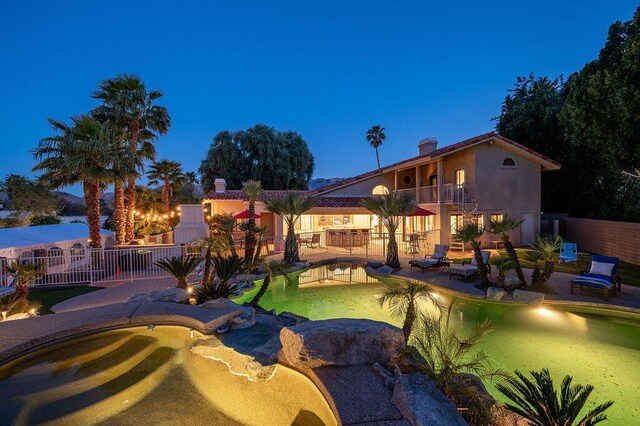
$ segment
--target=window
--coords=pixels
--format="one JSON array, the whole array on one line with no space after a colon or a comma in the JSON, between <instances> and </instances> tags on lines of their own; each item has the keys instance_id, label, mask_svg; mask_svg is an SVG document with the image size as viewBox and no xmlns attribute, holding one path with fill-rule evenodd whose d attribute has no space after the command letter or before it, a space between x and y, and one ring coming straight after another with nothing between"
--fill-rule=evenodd
<instances>
[{"instance_id":1,"label":"window","mask_svg":"<svg viewBox=\"0 0 640 426\"><path fill-rule=\"evenodd\" d=\"M58 247L53 247L48 250L47 254L48 260L48 267L52 267L61 265L65 263L64 254L63 250Z\"/></svg>"},{"instance_id":2,"label":"window","mask_svg":"<svg viewBox=\"0 0 640 426\"><path fill-rule=\"evenodd\" d=\"M484 228L484 215L482 214L474 214L471 219L473 223L475 223L480 229Z\"/></svg>"},{"instance_id":3,"label":"window","mask_svg":"<svg viewBox=\"0 0 640 426\"><path fill-rule=\"evenodd\" d=\"M85 249L83 245L79 243L74 243L70 249L70 255L73 257L83 257L85 254Z\"/></svg>"},{"instance_id":4,"label":"window","mask_svg":"<svg viewBox=\"0 0 640 426\"><path fill-rule=\"evenodd\" d=\"M454 184L457 186L463 186L465 183L465 169L458 169L454 171Z\"/></svg>"},{"instance_id":5,"label":"window","mask_svg":"<svg viewBox=\"0 0 640 426\"><path fill-rule=\"evenodd\" d=\"M506 168L514 168L516 167L516 163L514 159L509 157L508 157L503 160L502 166Z\"/></svg>"},{"instance_id":6,"label":"window","mask_svg":"<svg viewBox=\"0 0 640 426\"><path fill-rule=\"evenodd\" d=\"M387 187L383 185L378 185L373 189L372 194L373 195L384 195L389 194L389 191Z\"/></svg>"},{"instance_id":7,"label":"window","mask_svg":"<svg viewBox=\"0 0 640 426\"><path fill-rule=\"evenodd\" d=\"M350 215L320 215L318 223L318 227L328 227L344 225L353 224L353 217Z\"/></svg>"},{"instance_id":8,"label":"window","mask_svg":"<svg viewBox=\"0 0 640 426\"><path fill-rule=\"evenodd\" d=\"M461 214L451 214L450 219L451 235L455 235L463 225L463 215Z\"/></svg>"},{"instance_id":9,"label":"window","mask_svg":"<svg viewBox=\"0 0 640 426\"><path fill-rule=\"evenodd\" d=\"M412 184L413 180L412 176L408 175L405 175L403 178L403 182L405 185L409 185Z\"/></svg>"},{"instance_id":10,"label":"window","mask_svg":"<svg viewBox=\"0 0 640 426\"><path fill-rule=\"evenodd\" d=\"M490 215L490 221L493 222L502 222L503 218L503 214L501 213L495 213Z\"/></svg>"}]
</instances>

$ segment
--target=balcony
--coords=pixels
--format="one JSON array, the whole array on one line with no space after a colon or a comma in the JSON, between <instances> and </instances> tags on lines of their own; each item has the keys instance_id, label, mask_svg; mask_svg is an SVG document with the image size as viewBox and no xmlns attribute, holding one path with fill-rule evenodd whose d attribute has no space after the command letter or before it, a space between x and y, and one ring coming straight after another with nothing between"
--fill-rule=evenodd
<instances>
[{"instance_id":1,"label":"balcony","mask_svg":"<svg viewBox=\"0 0 640 426\"><path fill-rule=\"evenodd\" d=\"M416 188L398 189L398 192L409 192L415 200L417 196L418 203L438 203L455 204L466 203L468 198L471 198L473 190L472 185L457 185L449 183L441 185L442 197L439 197L437 185L418 187L416 193Z\"/></svg>"}]
</instances>

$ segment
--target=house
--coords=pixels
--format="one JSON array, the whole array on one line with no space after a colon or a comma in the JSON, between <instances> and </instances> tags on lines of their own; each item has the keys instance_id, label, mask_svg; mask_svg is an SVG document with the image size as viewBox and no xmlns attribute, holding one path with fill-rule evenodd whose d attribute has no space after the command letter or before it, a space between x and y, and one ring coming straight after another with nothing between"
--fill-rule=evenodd
<instances>
[{"instance_id":1,"label":"house","mask_svg":"<svg viewBox=\"0 0 640 426\"><path fill-rule=\"evenodd\" d=\"M392 191L410 192L420 207L434 214L427 216L405 218L402 229L404 235L417 233L430 236L432 243L451 244L457 231L465 220L475 221L481 226L488 226L491 220L499 220L505 216L524 221L518 232L513 232L511 239L515 246L529 245L540 230L541 200L541 172L560 169L560 164L495 132L490 132L438 149L435 137L420 140L418 156L353 177L307 193L317 198L315 207L301 217L296 232L319 232L326 236L327 245L331 234L343 230L361 230L375 235L386 232L380 221L360 204L363 198ZM247 208L247 202L241 190L226 190L224 179L217 179L215 189L206 195L203 202L207 214L228 213L239 213ZM283 235L285 230L281 219L266 211L263 203L258 200L255 211L261 216L257 223L266 227L268 235ZM283 195L286 191L265 191L263 198ZM489 234L483 236L483 245L489 246L496 236Z\"/></svg>"}]
</instances>

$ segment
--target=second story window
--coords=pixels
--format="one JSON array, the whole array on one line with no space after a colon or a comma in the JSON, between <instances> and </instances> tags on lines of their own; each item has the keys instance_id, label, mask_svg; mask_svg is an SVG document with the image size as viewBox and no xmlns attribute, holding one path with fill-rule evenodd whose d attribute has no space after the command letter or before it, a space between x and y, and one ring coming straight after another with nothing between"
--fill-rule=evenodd
<instances>
[{"instance_id":1,"label":"second story window","mask_svg":"<svg viewBox=\"0 0 640 426\"><path fill-rule=\"evenodd\" d=\"M515 168L517 167L516 163L514 159L510 157L505 157L507 158L504 158L502 165L503 168Z\"/></svg>"},{"instance_id":2,"label":"second story window","mask_svg":"<svg viewBox=\"0 0 640 426\"><path fill-rule=\"evenodd\" d=\"M458 169L454 171L454 185L460 187L464 185L465 183L465 169Z\"/></svg>"}]
</instances>

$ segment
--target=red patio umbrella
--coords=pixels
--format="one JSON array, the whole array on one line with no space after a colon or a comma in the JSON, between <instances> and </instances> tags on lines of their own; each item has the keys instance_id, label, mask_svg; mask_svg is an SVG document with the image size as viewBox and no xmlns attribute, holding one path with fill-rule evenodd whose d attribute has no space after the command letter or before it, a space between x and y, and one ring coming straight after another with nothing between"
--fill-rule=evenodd
<instances>
[{"instance_id":1,"label":"red patio umbrella","mask_svg":"<svg viewBox=\"0 0 640 426\"><path fill-rule=\"evenodd\" d=\"M244 211L234 216L234 219L249 219L249 211L247 210ZM261 216L258 214L254 214L254 218L259 219Z\"/></svg>"},{"instance_id":2,"label":"red patio umbrella","mask_svg":"<svg viewBox=\"0 0 640 426\"><path fill-rule=\"evenodd\" d=\"M419 217L435 215L437 213L418 207L415 212L412 213L406 216L410 217Z\"/></svg>"}]
</instances>

